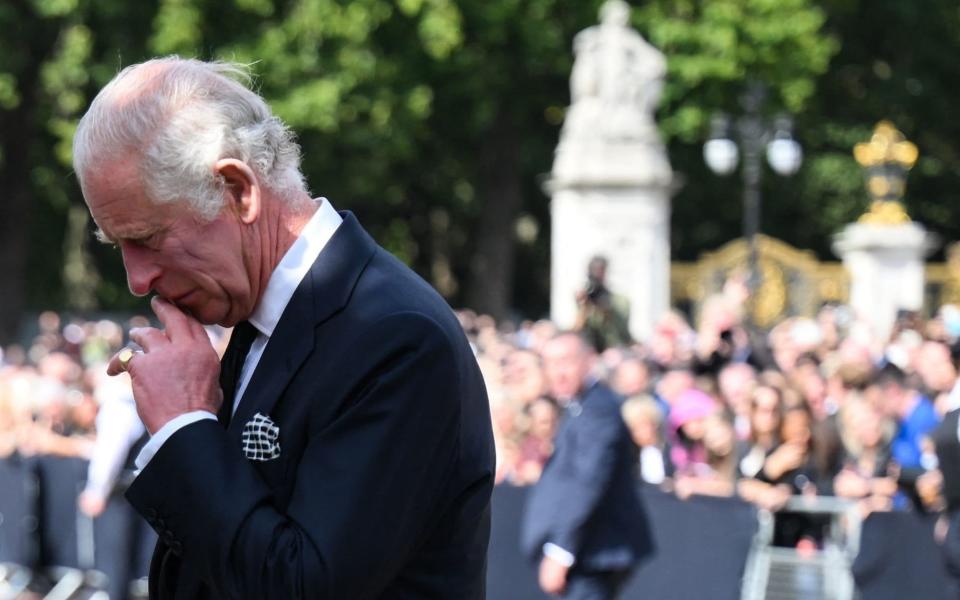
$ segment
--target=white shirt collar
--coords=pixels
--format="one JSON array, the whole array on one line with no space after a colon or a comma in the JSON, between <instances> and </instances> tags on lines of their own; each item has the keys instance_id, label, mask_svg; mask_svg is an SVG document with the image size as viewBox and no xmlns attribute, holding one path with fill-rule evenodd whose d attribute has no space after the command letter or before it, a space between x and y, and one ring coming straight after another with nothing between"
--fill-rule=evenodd
<instances>
[{"instance_id":1,"label":"white shirt collar","mask_svg":"<svg viewBox=\"0 0 960 600\"><path fill-rule=\"evenodd\" d=\"M273 332L293 294L329 240L343 220L327 199L319 198L319 206L298 237L287 251L271 275L266 288L257 306L248 320L261 333L269 337Z\"/></svg>"}]
</instances>

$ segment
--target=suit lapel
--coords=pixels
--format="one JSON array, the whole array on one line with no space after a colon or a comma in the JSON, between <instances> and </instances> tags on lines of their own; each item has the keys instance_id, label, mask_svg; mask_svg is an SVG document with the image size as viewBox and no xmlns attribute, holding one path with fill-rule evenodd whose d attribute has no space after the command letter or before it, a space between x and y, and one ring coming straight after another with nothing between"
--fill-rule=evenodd
<instances>
[{"instance_id":1,"label":"suit lapel","mask_svg":"<svg viewBox=\"0 0 960 600\"><path fill-rule=\"evenodd\" d=\"M272 334L227 430L234 436L239 438L245 425L257 412L268 416L292 378L315 346L315 329L346 305L360 275L372 257L377 247L350 212L341 212L343 222L321 252L291 298Z\"/></svg>"},{"instance_id":2,"label":"suit lapel","mask_svg":"<svg viewBox=\"0 0 960 600\"><path fill-rule=\"evenodd\" d=\"M311 324L312 312L310 298L310 286L304 286L310 278L309 271L301 285L292 297L274 331L243 394L239 405L228 426L228 432L238 437L242 434L243 427L258 413L269 415L275 403L289 382L292 376L306 358L313 346L314 334Z\"/></svg>"}]
</instances>

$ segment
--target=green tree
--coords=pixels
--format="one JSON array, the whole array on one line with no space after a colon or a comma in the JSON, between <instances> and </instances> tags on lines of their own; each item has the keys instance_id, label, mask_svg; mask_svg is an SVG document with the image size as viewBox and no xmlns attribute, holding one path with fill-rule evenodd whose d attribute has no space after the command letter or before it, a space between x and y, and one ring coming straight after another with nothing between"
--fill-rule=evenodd
<instances>
[{"instance_id":1,"label":"green tree","mask_svg":"<svg viewBox=\"0 0 960 600\"><path fill-rule=\"evenodd\" d=\"M868 208L861 170L852 157L852 145L868 139L876 122L888 118L918 146L921 157L909 176L905 203L910 216L935 232L946 242L960 240L960 125L955 118L958 93L951 83L960 77L960 67L953 58L960 43L960 17L955 4L941 0L923 0L907 3L893 1L831 0L823 4L829 16L827 27L844 41L829 70L818 79L816 95L798 122L809 155L796 189L801 200L790 210L772 213L771 232L816 251L823 257L830 256L829 237ZM790 232L789 221L803 220L811 226Z\"/></svg>"},{"instance_id":2,"label":"green tree","mask_svg":"<svg viewBox=\"0 0 960 600\"><path fill-rule=\"evenodd\" d=\"M660 128L668 142L670 158L683 186L673 201L672 244L675 258L691 259L704 250L714 248L739 235L742 212L739 178L720 179L705 167L701 151L710 117L720 111L736 116L741 110L737 101L750 82L763 83L769 92L764 111L769 118L780 112L802 116L814 99L818 78L826 72L840 45L837 36L826 32L827 13L812 0L661 0L646 3L635 12L635 23L668 58L668 72L659 119ZM767 176L765 209L773 202L798 202L799 196L789 183Z\"/></svg>"},{"instance_id":3,"label":"green tree","mask_svg":"<svg viewBox=\"0 0 960 600\"><path fill-rule=\"evenodd\" d=\"M0 187L5 191L0 207L0 272L5 280L0 298L0 341L13 339L27 305L63 306L69 304L86 309L95 307L95 275L79 241L87 228L85 212L79 204L74 182L69 175L70 143L76 120L86 106L90 59L98 42L109 41L113 54L124 48L120 36L105 36L96 41L88 19L107 4L72 0L15 0L0 4L0 27L6 32L0 41ZM136 19L120 19L127 31L135 30ZM113 11L122 13L124 3L116 2Z\"/></svg>"}]
</instances>

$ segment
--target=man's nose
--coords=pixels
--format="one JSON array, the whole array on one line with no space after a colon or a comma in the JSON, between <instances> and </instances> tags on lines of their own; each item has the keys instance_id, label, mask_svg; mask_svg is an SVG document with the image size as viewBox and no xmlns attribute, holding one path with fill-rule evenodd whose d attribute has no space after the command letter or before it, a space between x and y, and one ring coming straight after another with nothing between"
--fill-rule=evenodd
<instances>
[{"instance_id":1,"label":"man's nose","mask_svg":"<svg viewBox=\"0 0 960 600\"><path fill-rule=\"evenodd\" d=\"M149 251L134 244L122 243L121 250L128 281L128 286L132 294L139 297L147 296L154 288L154 283L160 274L160 270L156 263L150 258Z\"/></svg>"}]
</instances>

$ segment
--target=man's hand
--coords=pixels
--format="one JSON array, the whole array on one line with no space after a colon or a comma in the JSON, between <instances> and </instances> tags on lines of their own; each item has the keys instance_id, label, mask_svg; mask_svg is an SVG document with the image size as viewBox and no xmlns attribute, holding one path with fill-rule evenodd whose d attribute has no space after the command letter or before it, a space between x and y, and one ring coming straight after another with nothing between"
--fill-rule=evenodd
<instances>
[{"instance_id":1,"label":"man's hand","mask_svg":"<svg viewBox=\"0 0 960 600\"><path fill-rule=\"evenodd\" d=\"M575 296L575 300L578 306L582 306L586 305L588 300L588 295L586 289L581 289L576 292Z\"/></svg>"},{"instance_id":2,"label":"man's hand","mask_svg":"<svg viewBox=\"0 0 960 600\"><path fill-rule=\"evenodd\" d=\"M130 330L130 338L144 349L144 353L135 355L128 363L126 371L130 374L138 414L151 435L176 416L201 409L216 414L222 402L222 393L218 382L220 365L218 356L201 324L168 301L155 297L150 303L165 329L141 328ZM116 375L123 371L118 356L114 356L108 367L108 374Z\"/></svg>"},{"instance_id":3,"label":"man's hand","mask_svg":"<svg viewBox=\"0 0 960 600\"><path fill-rule=\"evenodd\" d=\"M78 504L81 511L88 516L92 518L98 517L104 510L106 506L106 499L95 493L89 491L85 491L78 497Z\"/></svg>"},{"instance_id":4,"label":"man's hand","mask_svg":"<svg viewBox=\"0 0 960 600\"><path fill-rule=\"evenodd\" d=\"M786 473L803 465L807 452L806 447L802 444L790 442L783 443L783 444L767 457L763 468L764 472L769 479L774 481L778 479Z\"/></svg>"},{"instance_id":5,"label":"man's hand","mask_svg":"<svg viewBox=\"0 0 960 600\"><path fill-rule=\"evenodd\" d=\"M869 495L871 489L869 480L848 469L844 469L834 478L834 491L837 496L848 498L862 498Z\"/></svg>"},{"instance_id":6,"label":"man's hand","mask_svg":"<svg viewBox=\"0 0 960 600\"><path fill-rule=\"evenodd\" d=\"M565 589L567 576L569 568L563 565L547 556L544 556L540 564L539 573L539 584L541 588L545 593L553 595L561 595Z\"/></svg>"}]
</instances>

